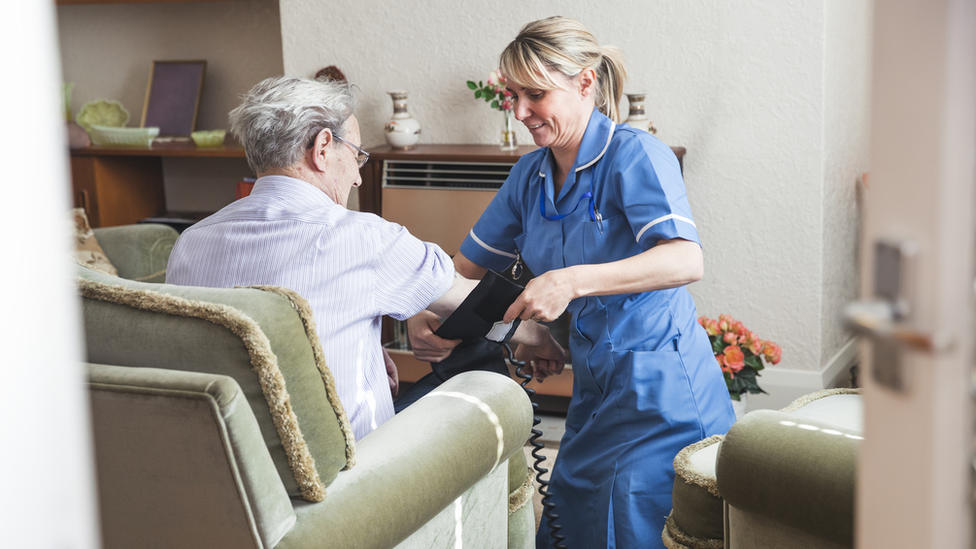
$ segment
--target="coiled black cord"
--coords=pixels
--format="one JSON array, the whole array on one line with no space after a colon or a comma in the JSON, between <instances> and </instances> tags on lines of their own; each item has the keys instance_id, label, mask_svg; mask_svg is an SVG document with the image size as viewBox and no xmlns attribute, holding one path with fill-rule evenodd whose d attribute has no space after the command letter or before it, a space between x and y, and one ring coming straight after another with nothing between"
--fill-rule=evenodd
<instances>
[{"instance_id":1,"label":"coiled black cord","mask_svg":"<svg viewBox=\"0 0 976 549\"><path fill-rule=\"evenodd\" d=\"M541 477L550 471L541 465L547 458L539 452L546 446L539 440L543 433L536 427L542 422L537 412L538 406L535 400L536 391L525 386L532 380L532 375L523 372L526 362L515 359L513 351L507 342L502 344L508 353L509 360L516 368L515 376L522 380L520 385L529 397L533 410L533 425L529 442L533 447L531 454L534 459L533 467L536 473L536 479L539 485L539 492L542 496L543 515L546 519L553 545L557 549L567 549L563 542L566 537L558 532L563 528L556 522L560 517L555 512L555 505L551 500L551 494L549 490L550 482Z\"/></svg>"}]
</instances>

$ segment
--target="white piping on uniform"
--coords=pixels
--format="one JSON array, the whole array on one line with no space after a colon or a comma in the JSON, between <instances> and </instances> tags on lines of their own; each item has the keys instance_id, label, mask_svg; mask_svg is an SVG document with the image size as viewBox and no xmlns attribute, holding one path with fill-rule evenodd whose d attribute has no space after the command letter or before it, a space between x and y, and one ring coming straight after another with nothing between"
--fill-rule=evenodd
<instances>
[{"instance_id":1,"label":"white piping on uniform","mask_svg":"<svg viewBox=\"0 0 976 549\"><path fill-rule=\"evenodd\" d=\"M472 229L469 234L475 242L481 246L488 251L513 259L517 259L517 256L514 254L505 252L494 248L486 244L476 236Z\"/></svg>"},{"instance_id":2,"label":"white piping on uniform","mask_svg":"<svg viewBox=\"0 0 976 549\"><path fill-rule=\"evenodd\" d=\"M607 141L604 147L601 151L598 156L586 164L577 168L574 172L578 172L587 168L591 166L601 159L607 151L612 140L614 130L616 123L611 122L611 125ZM545 178L544 172L540 168L539 175L540 177Z\"/></svg>"},{"instance_id":3,"label":"white piping on uniform","mask_svg":"<svg viewBox=\"0 0 976 549\"><path fill-rule=\"evenodd\" d=\"M591 166L601 159L602 157L608 149L611 142L616 124L612 122L611 125L607 141L603 149L596 158L584 165L579 167L574 171L579 172Z\"/></svg>"},{"instance_id":4,"label":"white piping on uniform","mask_svg":"<svg viewBox=\"0 0 976 549\"><path fill-rule=\"evenodd\" d=\"M691 219L675 214L668 214L651 221L642 228L637 235L636 240L639 242L643 234L650 228L655 225L670 219L674 219L688 223L695 227L696 227L694 223Z\"/></svg>"}]
</instances>

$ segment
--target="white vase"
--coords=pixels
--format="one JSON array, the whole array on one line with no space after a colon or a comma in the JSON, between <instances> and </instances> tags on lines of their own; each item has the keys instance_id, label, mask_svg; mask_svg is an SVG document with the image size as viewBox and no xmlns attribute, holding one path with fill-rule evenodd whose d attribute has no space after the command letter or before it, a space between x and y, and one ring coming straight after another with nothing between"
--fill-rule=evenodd
<instances>
[{"instance_id":1,"label":"white vase","mask_svg":"<svg viewBox=\"0 0 976 549\"><path fill-rule=\"evenodd\" d=\"M629 114L625 122L633 128L648 131L653 134L656 134L656 129L645 112L644 105L646 93L630 93L626 94L629 102Z\"/></svg>"},{"instance_id":2,"label":"white vase","mask_svg":"<svg viewBox=\"0 0 976 549\"><path fill-rule=\"evenodd\" d=\"M747 402L748 398L748 393L741 393L739 401L732 400L732 406L737 420L743 416L746 412Z\"/></svg>"},{"instance_id":3,"label":"white vase","mask_svg":"<svg viewBox=\"0 0 976 549\"><path fill-rule=\"evenodd\" d=\"M518 148L514 125L514 118L511 110L505 110L503 113L503 128L501 134L501 138L500 147L502 151L510 151L515 150Z\"/></svg>"},{"instance_id":4,"label":"white vase","mask_svg":"<svg viewBox=\"0 0 976 549\"><path fill-rule=\"evenodd\" d=\"M405 150L413 147L419 141L421 130L419 122L411 116L407 109L407 98L409 91L397 91L395 92L387 92L393 100L394 112L392 119L384 126L386 142L394 149Z\"/></svg>"}]
</instances>

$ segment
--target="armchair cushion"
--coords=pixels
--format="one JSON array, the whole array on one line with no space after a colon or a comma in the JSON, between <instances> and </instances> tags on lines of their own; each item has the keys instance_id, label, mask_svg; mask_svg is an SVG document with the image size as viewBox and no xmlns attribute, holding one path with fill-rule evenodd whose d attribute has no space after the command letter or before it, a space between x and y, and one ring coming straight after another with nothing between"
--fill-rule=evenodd
<instances>
[{"instance_id":1,"label":"armchair cushion","mask_svg":"<svg viewBox=\"0 0 976 549\"><path fill-rule=\"evenodd\" d=\"M115 266L111 263L93 231L83 208L73 208L71 212L73 220L73 237L75 245L74 256L77 261L84 265L113 275L118 274Z\"/></svg>"},{"instance_id":2,"label":"armchair cushion","mask_svg":"<svg viewBox=\"0 0 976 549\"><path fill-rule=\"evenodd\" d=\"M102 364L202 372L229 376L238 383L252 410L286 491L313 502L325 499L325 490L341 469L353 466L355 444L350 426L336 392L332 375L325 364L308 305L300 296L283 289L256 288L216 289L140 283L77 267L82 298L88 361Z\"/></svg>"}]
</instances>

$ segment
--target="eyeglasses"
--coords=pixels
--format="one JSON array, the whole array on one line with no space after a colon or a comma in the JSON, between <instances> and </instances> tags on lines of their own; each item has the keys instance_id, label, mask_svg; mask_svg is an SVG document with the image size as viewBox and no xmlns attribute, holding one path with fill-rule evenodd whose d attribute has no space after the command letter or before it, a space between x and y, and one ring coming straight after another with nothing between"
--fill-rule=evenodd
<instances>
[{"instance_id":1,"label":"eyeglasses","mask_svg":"<svg viewBox=\"0 0 976 549\"><path fill-rule=\"evenodd\" d=\"M359 168L362 168L366 164L368 160L370 155L368 152L346 140L334 134L334 138L348 145L357 151L356 160Z\"/></svg>"}]
</instances>

